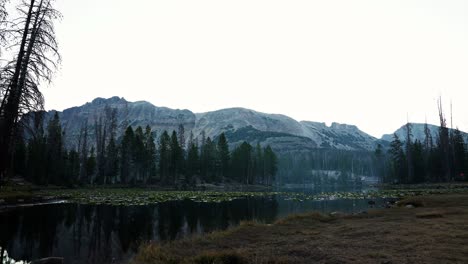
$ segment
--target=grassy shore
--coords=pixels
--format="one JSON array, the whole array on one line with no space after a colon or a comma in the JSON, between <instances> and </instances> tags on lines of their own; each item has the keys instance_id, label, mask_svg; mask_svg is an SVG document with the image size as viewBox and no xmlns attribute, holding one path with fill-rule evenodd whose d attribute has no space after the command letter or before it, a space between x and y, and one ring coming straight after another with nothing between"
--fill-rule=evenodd
<instances>
[{"instance_id":1,"label":"grassy shore","mask_svg":"<svg viewBox=\"0 0 468 264\"><path fill-rule=\"evenodd\" d=\"M278 221L272 225L266 225L248 222L230 230L173 242L162 245L155 243L142 246L138 254L133 260L133 264L166 263L230 264L244 263L358 263L466 263L468 259L468 194L444 194L413 197L400 202L397 208L373 210L358 215L323 215L315 213L292 216Z\"/></svg>"}]
</instances>

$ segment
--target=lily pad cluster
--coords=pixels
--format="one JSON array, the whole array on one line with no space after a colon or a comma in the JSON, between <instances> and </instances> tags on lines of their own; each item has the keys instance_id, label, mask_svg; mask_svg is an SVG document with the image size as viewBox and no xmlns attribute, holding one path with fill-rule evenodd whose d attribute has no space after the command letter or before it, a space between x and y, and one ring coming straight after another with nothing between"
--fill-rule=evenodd
<instances>
[{"instance_id":1,"label":"lily pad cluster","mask_svg":"<svg viewBox=\"0 0 468 264\"><path fill-rule=\"evenodd\" d=\"M153 204L172 201L190 200L196 202L221 202L250 197L259 197L272 196L278 193L256 192L230 192L208 191L156 191L141 189L79 189L75 190L50 190L43 193L43 195L53 196L59 198L68 200L69 202L83 204L98 204L121 205L142 205Z\"/></svg>"},{"instance_id":2,"label":"lily pad cluster","mask_svg":"<svg viewBox=\"0 0 468 264\"><path fill-rule=\"evenodd\" d=\"M63 190L54 190L40 191L37 195L44 197L53 197L63 199L73 203L86 204L130 205L145 205L173 201L191 200L195 202L216 203L231 201L238 199L243 199L251 197L279 197L283 199L300 202L309 201L334 200L345 199L366 199L389 198L399 199L404 197L424 195L438 194L459 193L468 192L468 188L458 186L453 188L445 188L425 189L421 188L409 189L390 189L374 190L358 192L329 192L317 194L312 194L293 192L244 192L202 191L157 191L146 189L85 189Z\"/></svg>"}]
</instances>

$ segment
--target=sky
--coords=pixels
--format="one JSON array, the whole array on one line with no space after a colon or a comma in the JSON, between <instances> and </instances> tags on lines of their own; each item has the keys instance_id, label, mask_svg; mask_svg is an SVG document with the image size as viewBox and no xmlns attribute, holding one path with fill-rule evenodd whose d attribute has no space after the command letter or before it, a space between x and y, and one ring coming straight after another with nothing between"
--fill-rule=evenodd
<instances>
[{"instance_id":1,"label":"sky","mask_svg":"<svg viewBox=\"0 0 468 264\"><path fill-rule=\"evenodd\" d=\"M243 107L262 112L285 114L297 120L354 124L364 131L376 137L392 132L408 121L438 124L437 101L441 95L448 120L452 103L454 126L468 132L468 1L464 0L352 0L230 0L131 0L57 0L57 7L64 16L55 26L63 60L53 82L43 88L47 109L61 110L86 103L97 97L121 96L130 101L145 100L159 106L203 112L232 107Z\"/></svg>"}]
</instances>

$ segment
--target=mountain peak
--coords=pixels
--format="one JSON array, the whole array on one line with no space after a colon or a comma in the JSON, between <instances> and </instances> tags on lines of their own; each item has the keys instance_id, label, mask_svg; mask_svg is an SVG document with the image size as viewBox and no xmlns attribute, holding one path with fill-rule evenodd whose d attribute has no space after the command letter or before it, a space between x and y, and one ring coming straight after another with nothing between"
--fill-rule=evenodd
<instances>
[{"instance_id":1,"label":"mountain peak","mask_svg":"<svg viewBox=\"0 0 468 264\"><path fill-rule=\"evenodd\" d=\"M413 140L418 140L422 141L426 138L425 132L425 128L426 124L420 123L410 123L411 127L412 137ZM403 125L393 133L391 134L387 134L382 136L382 140L389 141L390 143L393 139L393 135L396 134L400 139L404 141L406 137L406 125L407 124ZM441 127L437 125L427 124L427 126L434 141L437 137L440 128ZM468 141L468 133L461 131L462 134L466 141L467 139ZM449 127L449 131L451 130Z\"/></svg>"},{"instance_id":2,"label":"mountain peak","mask_svg":"<svg viewBox=\"0 0 468 264\"><path fill-rule=\"evenodd\" d=\"M357 126L353 125L346 124L342 124L334 122L333 122L330 127L330 128L340 130L350 130L354 131L359 130Z\"/></svg>"},{"instance_id":3,"label":"mountain peak","mask_svg":"<svg viewBox=\"0 0 468 264\"><path fill-rule=\"evenodd\" d=\"M113 96L114 97L106 98L98 97L94 99L94 100L90 103L95 105L110 104L122 103L126 103L129 101L126 101L123 97Z\"/></svg>"}]
</instances>

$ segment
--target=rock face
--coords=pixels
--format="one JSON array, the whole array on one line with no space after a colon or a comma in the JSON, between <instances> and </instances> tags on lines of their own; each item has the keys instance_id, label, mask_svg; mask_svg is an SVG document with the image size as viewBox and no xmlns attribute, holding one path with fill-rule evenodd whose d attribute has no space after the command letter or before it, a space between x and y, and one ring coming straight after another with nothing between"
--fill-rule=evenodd
<instances>
[{"instance_id":1,"label":"rock face","mask_svg":"<svg viewBox=\"0 0 468 264\"><path fill-rule=\"evenodd\" d=\"M304 136L302 126L298 122L291 118L283 115L273 114L266 114L243 108L231 108L200 114L197 115L197 120L194 132L195 136L205 130L206 135L213 137L227 130L237 129L250 126L261 131L271 131L295 135Z\"/></svg>"},{"instance_id":2,"label":"rock face","mask_svg":"<svg viewBox=\"0 0 468 264\"><path fill-rule=\"evenodd\" d=\"M76 144L80 129L84 123L88 124L91 141L94 133L93 128L96 119L104 113L106 107L117 109L118 132L120 136L128 125L145 127L149 125L158 136L165 130L169 131L178 130L179 125L183 125L185 129L185 138L189 137L190 131L198 138L205 132L206 137L215 138L224 131L232 146L247 141L252 144L271 145L275 151L284 152L302 152L318 148L326 148L346 150L374 150L377 144L387 146L392 139L390 134L379 140L363 132L353 125L333 123L330 127L323 123L305 121L299 122L289 117L283 115L262 113L243 108L232 108L209 112L196 114L188 110L173 109L155 106L146 101L130 102L120 97L113 97L108 99L97 98L90 102L78 107L73 107L65 110L59 114L66 137L67 147ZM424 135L423 130L424 126L416 123L413 127L413 133L417 139ZM49 111L46 115L44 123L48 121L53 115L54 111ZM396 132L403 138L405 132L404 127ZM439 127L431 126L431 131L436 132Z\"/></svg>"},{"instance_id":3,"label":"rock face","mask_svg":"<svg viewBox=\"0 0 468 264\"><path fill-rule=\"evenodd\" d=\"M197 121L194 131L195 135L199 135L203 131L209 136L214 137L222 132L227 132L227 135L231 142L246 140L250 142L260 142L262 145L271 144L275 149L285 151L302 150L306 150L314 148L332 148L350 150L373 150L376 146L377 139L359 130L356 126L343 124L334 123L329 127L322 123L305 121L299 122L289 117L282 115L260 113L252 110L241 108L230 108L202 114L197 114Z\"/></svg>"},{"instance_id":4,"label":"rock face","mask_svg":"<svg viewBox=\"0 0 468 264\"><path fill-rule=\"evenodd\" d=\"M350 150L371 150L375 149L377 143L377 139L363 132L353 125L334 123L329 127L323 123L304 121L300 122L304 126L306 136L315 141L319 147L326 148L332 148Z\"/></svg>"}]
</instances>

